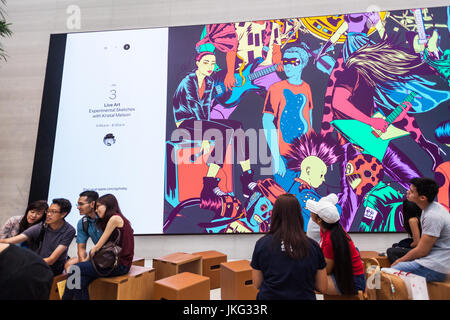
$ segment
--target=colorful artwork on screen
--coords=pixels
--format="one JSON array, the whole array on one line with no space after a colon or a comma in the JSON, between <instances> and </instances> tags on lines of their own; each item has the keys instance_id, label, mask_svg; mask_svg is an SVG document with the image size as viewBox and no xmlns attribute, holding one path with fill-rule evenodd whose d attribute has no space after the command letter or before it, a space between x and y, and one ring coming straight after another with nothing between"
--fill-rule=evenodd
<instances>
[{"instance_id":1,"label":"colorful artwork on screen","mask_svg":"<svg viewBox=\"0 0 450 320\"><path fill-rule=\"evenodd\" d=\"M310 213L304 206L307 199L318 199L330 193L338 194L342 226L349 232L403 232L402 203L411 179L418 176L433 177L441 185L437 200L449 209L450 149L450 14L448 6L379 12L190 26L169 28L168 87L167 105L164 233L256 233L269 231L272 207L277 196L284 193L295 194L301 205L305 231L310 219Z\"/></svg>"}]
</instances>

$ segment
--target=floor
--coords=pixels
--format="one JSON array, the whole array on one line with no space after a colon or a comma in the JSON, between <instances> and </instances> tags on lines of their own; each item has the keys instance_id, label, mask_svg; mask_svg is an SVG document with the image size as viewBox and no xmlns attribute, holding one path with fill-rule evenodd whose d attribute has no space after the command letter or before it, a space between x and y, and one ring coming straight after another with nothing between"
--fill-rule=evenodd
<instances>
[{"instance_id":1,"label":"floor","mask_svg":"<svg viewBox=\"0 0 450 320\"><path fill-rule=\"evenodd\" d=\"M210 291L210 300L221 300L221 290L222 289L218 288ZM152 260L145 260L145 266L147 267L151 267L152 265ZM317 294L316 297L317 300L323 300L323 295L319 294Z\"/></svg>"}]
</instances>

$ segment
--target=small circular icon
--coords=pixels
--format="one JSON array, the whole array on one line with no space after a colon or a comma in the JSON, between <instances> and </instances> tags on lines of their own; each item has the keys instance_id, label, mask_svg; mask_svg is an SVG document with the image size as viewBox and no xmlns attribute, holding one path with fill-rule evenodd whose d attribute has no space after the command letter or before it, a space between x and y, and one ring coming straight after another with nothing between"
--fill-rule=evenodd
<instances>
[{"instance_id":1,"label":"small circular icon","mask_svg":"<svg viewBox=\"0 0 450 320\"><path fill-rule=\"evenodd\" d=\"M130 49L130 45L129 44L125 44L124 46L124 50L129 50Z\"/></svg>"},{"instance_id":2,"label":"small circular icon","mask_svg":"<svg viewBox=\"0 0 450 320\"><path fill-rule=\"evenodd\" d=\"M111 145L115 144L116 140L113 134L112 133L108 133L103 139L103 143L107 146L113 146Z\"/></svg>"}]
</instances>

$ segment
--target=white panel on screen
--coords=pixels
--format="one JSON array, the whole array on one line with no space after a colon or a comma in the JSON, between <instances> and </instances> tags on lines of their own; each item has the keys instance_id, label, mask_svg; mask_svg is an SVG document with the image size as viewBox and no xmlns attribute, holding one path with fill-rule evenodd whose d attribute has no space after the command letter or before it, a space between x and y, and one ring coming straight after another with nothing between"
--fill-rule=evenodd
<instances>
[{"instance_id":1,"label":"white panel on screen","mask_svg":"<svg viewBox=\"0 0 450 320\"><path fill-rule=\"evenodd\" d=\"M167 82L168 28L68 34L67 39L53 159L50 181L49 200L60 197L68 198L74 206L66 220L75 226L80 217L76 205L79 193L85 190L96 190L100 195L111 193L117 197L122 211L130 221L136 234L162 233L164 173L166 98Z\"/></svg>"}]
</instances>

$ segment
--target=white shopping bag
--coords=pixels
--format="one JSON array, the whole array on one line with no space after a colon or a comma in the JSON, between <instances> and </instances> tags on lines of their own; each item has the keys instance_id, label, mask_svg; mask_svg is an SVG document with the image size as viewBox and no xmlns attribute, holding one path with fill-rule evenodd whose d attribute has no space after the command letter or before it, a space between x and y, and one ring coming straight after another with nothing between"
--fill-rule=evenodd
<instances>
[{"instance_id":1,"label":"white shopping bag","mask_svg":"<svg viewBox=\"0 0 450 320\"><path fill-rule=\"evenodd\" d=\"M408 292L409 299L416 300L429 300L429 297L427 287L426 278L418 275L401 271L391 268L382 268L381 271L391 274L397 275L401 277L405 284Z\"/></svg>"}]
</instances>

